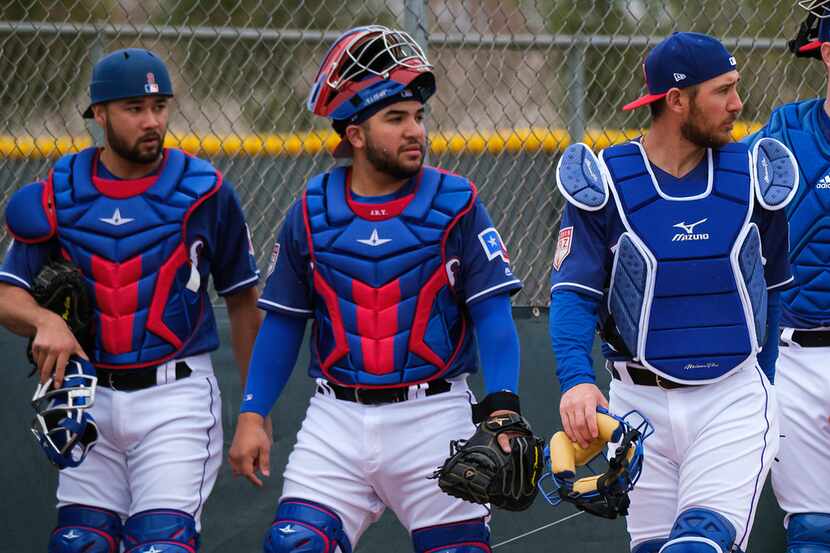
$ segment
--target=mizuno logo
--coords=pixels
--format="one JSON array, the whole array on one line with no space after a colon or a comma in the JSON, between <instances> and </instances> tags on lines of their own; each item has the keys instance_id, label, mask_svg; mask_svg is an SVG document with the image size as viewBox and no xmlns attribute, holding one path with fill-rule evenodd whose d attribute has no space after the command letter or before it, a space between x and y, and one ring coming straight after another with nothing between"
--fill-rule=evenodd
<instances>
[{"instance_id":1,"label":"mizuno logo","mask_svg":"<svg viewBox=\"0 0 830 553\"><path fill-rule=\"evenodd\" d=\"M387 243L391 241L391 239L383 239L379 238L377 229L373 229L372 233L368 239L358 239L357 242L373 247L380 246Z\"/></svg>"},{"instance_id":2,"label":"mizuno logo","mask_svg":"<svg viewBox=\"0 0 830 553\"><path fill-rule=\"evenodd\" d=\"M593 182L597 182L598 178L593 169L593 165L589 159L584 160L585 174L590 177Z\"/></svg>"},{"instance_id":3,"label":"mizuno logo","mask_svg":"<svg viewBox=\"0 0 830 553\"><path fill-rule=\"evenodd\" d=\"M111 218L99 218L100 221L107 223L114 226L120 226L131 222L135 220L134 218L123 218L118 207L116 209Z\"/></svg>"},{"instance_id":4,"label":"mizuno logo","mask_svg":"<svg viewBox=\"0 0 830 553\"><path fill-rule=\"evenodd\" d=\"M816 185L816 189L830 189L830 174L824 176L820 179Z\"/></svg>"},{"instance_id":5,"label":"mizuno logo","mask_svg":"<svg viewBox=\"0 0 830 553\"><path fill-rule=\"evenodd\" d=\"M707 221L709 218L705 218L694 223L688 224L683 221L672 226L681 229L686 233L678 233L673 236L672 241L706 240L710 239L708 233L694 233L695 227Z\"/></svg>"},{"instance_id":6,"label":"mizuno logo","mask_svg":"<svg viewBox=\"0 0 830 553\"><path fill-rule=\"evenodd\" d=\"M291 524L288 524L288 525L278 528L279 532L280 532L284 534L292 534L297 532L298 531L294 529Z\"/></svg>"},{"instance_id":7,"label":"mizuno logo","mask_svg":"<svg viewBox=\"0 0 830 553\"><path fill-rule=\"evenodd\" d=\"M69 529L71 530L67 533L62 535L61 537L70 540L75 539L81 536L80 534L76 533L74 529Z\"/></svg>"}]
</instances>

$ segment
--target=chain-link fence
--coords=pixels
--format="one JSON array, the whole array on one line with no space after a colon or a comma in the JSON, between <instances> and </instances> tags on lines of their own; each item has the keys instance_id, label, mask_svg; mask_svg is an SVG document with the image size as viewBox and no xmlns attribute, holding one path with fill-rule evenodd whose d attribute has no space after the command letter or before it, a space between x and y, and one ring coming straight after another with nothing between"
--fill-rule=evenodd
<instances>
[{"instance_id":1,"label":"chain-link fence","mask_svg":"<svg viewBox=\"0 0 830 553\"><path fill-rule=\"evenodd\" d=\"M241 193L262 267L281 219L309 176L331 165L329 151L338 141L325 125L305 111L304 100L323 54L339 32L357 24L378 23L406 29L425 47L438 75L439 91L429 105L430 162L474 179L509 249L516 270L527 286L515 301L522 305L547 305L549 273L561 203L554 189L553 170L559 152L573 139L601 146L635 134L647 121L647 112L622 113L619 106L642 93L642 60L647 49L673 30L692 30L720 36L739 59L745 108L739 134L765 119L776 104L819 94L825 83L821 64L794 59L785 49L804 15L790 0L378 0L347 2L332 0L4 0L0 10L0 205L21 184L43 176L56 155L90 145L101 133L85 126L80 114L87 105L87 85L94 60L118 47L143 46L154 50L169 62L176 92L175 113L170 124L168 143L211 159Z\"/></svg>"}]
</instances>

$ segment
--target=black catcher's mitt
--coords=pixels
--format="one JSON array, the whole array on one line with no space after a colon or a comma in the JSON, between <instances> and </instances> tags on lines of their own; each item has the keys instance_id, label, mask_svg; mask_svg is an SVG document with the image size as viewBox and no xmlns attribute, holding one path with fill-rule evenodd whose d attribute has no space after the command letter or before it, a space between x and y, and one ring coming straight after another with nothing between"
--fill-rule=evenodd
<instances>
[{"instance_id":1,"label":"black catcher's mitt","mask_svg":"<svg viewBox=\"0 0 830 553\"><path fill-rule=\"evenodd\" d=\"M529 423L519 414L491 416L479 425L471 438L467 440L453 440L450 445L450 456L432 476L438 479L439 487L447 494L468 501L481 504L489 503L496 507L508 510L519 511L529 508L538 493L537 481L544 467L544 442L532 434ZM511 454L504 453L497 441L499 434L510 433Z\"/></svg>"},{"instance_id":2,"label":"black catcher's mitt","mask_svg":"<svg viewBox=\"0 0 830 553\"><path fill-rule=\"evenodd\" d=\"M33 283L31 293L39 305L56 313L63 318L83 349L88 352L92 344L93 334L93 317L92 304L79 269L65 260L54 260L47 263L36 276ZM32 341L30 339L27 352L31 363L35 365L32 353Z\"/></svg>"}]
</instances>

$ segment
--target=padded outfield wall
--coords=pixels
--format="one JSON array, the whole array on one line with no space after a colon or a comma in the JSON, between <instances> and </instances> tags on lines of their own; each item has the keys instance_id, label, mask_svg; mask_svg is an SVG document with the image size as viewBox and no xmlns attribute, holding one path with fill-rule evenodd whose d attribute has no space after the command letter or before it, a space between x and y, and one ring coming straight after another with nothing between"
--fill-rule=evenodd
<instances>
[{"instance_id":1,"label":"padded outfield wall","mask_svg":"<svg viewBox=\"0 0 830 553\"><path fill-rule=\"evenodd\" d=\"M55 522L54 494L57 475L31 437L28 428L33 413L29 403L35 384L34 377L27 379L29 368L24 352L25 340L0 329L0 349L3 353L6 392L0 406L5 441L0 458L0 489L3 497L0 521L0 553L45 552L49 533ZM227 462L223 464L216 487L206 505L203 518L203 553L259 553L264 532L271 522L277 498L281 489L281 475L313 389L311 381L305 374L307 355L305 346L297 367L273 414L275 440L272 456L272 475L263 489L256 489L243 479L232 477ZM623 520L609 521L578 513L569 506L550 507L540 496L531 509L523 513L496 512L491 522L494 550L500 553L626 553L628 544ZM547 310L517 307L514 312L521 340L522 352L521 392L524 410L536 430L547 438L561 427L558 414L559 393L554 377L555 367L548 336ZM782 517L768 486L762 497L748 549L754 553L781 553L785 550ZM232 438L241 391L229 346L221 349L213 356L222 391L225 457ZM357 547L356 553L383 553L411 551L408 536L388 510L379 522L369 529ZM223 343L229 344L227 313L219 308L218 321ZM602 368L598 372L602 388L607 392L608 375ZM473 377L473 388L482 390L480 377Z\"/></svg>"}]
</instances>

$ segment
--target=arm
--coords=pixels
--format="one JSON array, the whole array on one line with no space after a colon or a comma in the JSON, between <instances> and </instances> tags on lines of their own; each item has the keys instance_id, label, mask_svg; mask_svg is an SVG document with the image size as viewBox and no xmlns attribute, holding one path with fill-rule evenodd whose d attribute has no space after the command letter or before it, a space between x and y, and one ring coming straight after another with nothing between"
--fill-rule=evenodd
<instances>
[{"instance_id":1,"label":"arm","mask_svg":"<svg viewBox=\"0 0 830 553\"><path fill-rule=\"evenodd\" d=\"M228 311L231 330L231 344L239 371L241 384L245 386L252 351L262 320L261 312L256 306L258 295L256 287L250 287L224 297Z\"/></svg>"},{"instance_id":2,"label":"arm","mask_svg":"<svg viewBox=\"0 0 830 553\"><path fill-rule=\"evenodd\" d=\"M598 436L595 413L598 405L608 408L608 402L595 383L595 375L592 364L591 355L597 316L597 306L601 298L564 289L553 290L551 297L550 320L550 333L557 364L556 372L559 379L562 396L560 402L560 415L566 435L586 448L591 441Z\"/></svg>"},{"instance_id":3,"label":"arm","mask_svg":"<svg viewBox=\"0 0 830 553\"><path fill-rule=\"evenodd\" d=\"M771 383L774 383L775 371L775 366L777 359L779 350L780 320L782 308L781 303L780 292L776 291L770 291L768 296L767 313L767 327L766 340L761 351L758 356L758 362L761 368L768 378Z\"/></svg>"},{"instance_id":4,"label":"arm","mask_svg":"<svg viewBox=\"0 0 830 553\"><path fill-rule=\"evenodd\" d=\"M518 336L512 316L512 308L509 293L501 293L470 304L470 310L477 339L479 354L487 395L480 403L474 406L474 419L483 419L511 413L520 413L519 399L517 394L520 362L520 349ZM510 453L510 432L498 435L498 441L504 453Z\"/></svg>"},{"instance_id":5,"label":"arm","mask_svg":"<svg viewBox=\"0 0 830 553\"><path fill-rule=\"evenodd\" d=\"M305 331L306 319L289 315L278 311L269 311L256 338L236 430L229 454L229 459L234 475L243 475L256 486L262 486L262 482L256 475L257 469L266 477L270 475L270 450L271 442L265 424L267 416L288 380L295 364Z\"/></svg>"}]
</instances>

